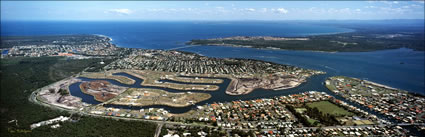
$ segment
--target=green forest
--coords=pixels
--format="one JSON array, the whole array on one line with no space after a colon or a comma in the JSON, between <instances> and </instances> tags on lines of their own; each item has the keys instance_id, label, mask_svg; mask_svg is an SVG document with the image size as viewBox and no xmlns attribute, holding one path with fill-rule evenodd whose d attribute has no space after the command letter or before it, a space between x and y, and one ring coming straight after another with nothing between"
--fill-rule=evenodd
<instances>
[{"instance_id":1,"label":"green forest","mask_svg":"<svg viewBox=\"0 0 425 137\"><path fill-rule=\"evenodd\" d=\"M5 58L1 59L1 89L0 112L0 121L1 125L0 134L7 136L34 136L53 137L80 136L84 137L91 136L116 137L127 136L142 136L146 137L154 135L156 124L147 122L126 121L103 118L80 116L72 122L61 123L61 127L52 130L49 126L46 126L30 130L30 125L37 122L54 118L61 115L70 117L70 113L48 108L31 103L28 98L32 91L64 78L71 76L80 72L86 68L101 68L99 63L102 59L89 59L79 60L69 59L62 57L42 57L38 58L18 57L16 58Z\"/></svg>"}]
</instances>

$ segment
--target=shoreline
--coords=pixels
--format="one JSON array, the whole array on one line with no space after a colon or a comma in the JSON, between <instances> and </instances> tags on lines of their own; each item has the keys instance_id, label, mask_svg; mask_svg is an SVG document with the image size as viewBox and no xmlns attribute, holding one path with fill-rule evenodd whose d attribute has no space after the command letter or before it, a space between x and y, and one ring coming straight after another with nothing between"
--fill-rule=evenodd
<instances>
[{"instance_id":1,"label":"shoreline","mask_svg":"<svg viewBox=\"0 0 425 137\"><path fill-rule=\"evenodd\" d=\"M293 86L287 87L280 87L272 89L262 88L261 87L257 88L252 88L247 91L248 92L238 93L228 92L226 88L226 92L225 92L227 95L236 96L244 95L249 94L257 89L261 89L270 90L276 91L290 89L295 88L308 81L304 81L306 82L300 82Z\"/></svg>"},{"instance_id":2,"label":"shoreline","mask_svg":"<svg viewBox=\"0 0 425 137\"><path fill-rule=\"evenodd\" d=\"M285 85L273 88L266 88L262 87L248 88L246 92L238 92L236 91L232 92L228 90L231 88L233 88L233 86L236 86L239 84L239 80L236 80L236 78L231 78L231 82L230 82L228 87L226 89L225 93L228 95L234 96L245 95L250 93L257 89L261 89L277 91L282 90L290 89L295 88L299 86L304 83L308 82L308 80L307 79L311 77L316 75L320 75L324 73L319 73L317 74L313 74L300 81L297 81L296 84L292 85L288 83ZM235 82L237 82L236 85L235 84Z\"/></svg>"},{"instance_id":3,"label":"shoreline","mask_svg":"<svg viewBox=\"0 0 425 137\"><path fill-rule=\"evenodd\" d=\"M260 48L254 47L247 45L231 45L213 44L200 45L198 44L192 44L195 46L211 46L228 47L243 48L247 48L263 50L281 51L287 51L304 52L311 52L328 53L332 54L337 53L359 53L374 52L378 51L393 50L391 49L385 49L377 50L359 51L330 51L312 50L296 50L286 49L271 47ZM402 48L397 48L400 49ZM425 52L425 51L421 51L424 52ZM192 45L191 43L190 45ZM413 48L412 50L414 50Z\"/></svg>"},{"instance_id":4,"label":"shoreline","mask_svg":"<svg viewBox=\"0 0 425 137\"><path fill-rule=\"evenodd\" d=\"M393 90L404 91L410 94L414 93L417 94L416 92L407 91L405 90L392 87L382 84L374 82L368 80L364 80L357 78L345 76L332 76L335 77L340 77L349 78L360 81L365 82L365 83L380 87ZM328 78L324 81L326 82L328 79Z\"/></svg>"},{"instance_id":5,"label":"shoreline","mask_svg":"<svg viewBox=\"0 0 425 137\"><path fill-rule=\"evenodd\" d=\"M214 44L208 44L204 45L198 44L189 44L187 45L202 46L211 46L226 47L243 48L247 48L263 50L281 51L286 51L303 52L311 52L328 53L332 54L335 53L362 53L375 52L391 50L404 49L408 49L413 51L424 52L425 52L425 51L412 49L410 48L404 47L389 49L391 48L385 49L370 50L364 51L330 51L312 50L298 50L286 49L271 47L259 48L247 45L238 45ZM196 52L195 54L197 54Z\"/></svg>"}]
</instances>

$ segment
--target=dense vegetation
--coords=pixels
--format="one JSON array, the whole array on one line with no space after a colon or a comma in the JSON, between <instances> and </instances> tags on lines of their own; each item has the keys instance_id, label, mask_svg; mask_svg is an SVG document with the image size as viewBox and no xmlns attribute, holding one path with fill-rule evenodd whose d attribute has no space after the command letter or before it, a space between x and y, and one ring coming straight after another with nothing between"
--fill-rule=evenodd
<instances>
[{"instance_id":1,"label":"dense vegetation","mask_svg":"<svg viewBox=\"0 0 425 137\"><path fill-rule=\"evenodd\" d=\"M1 59L1 89L0 112L0 121L1 125L0 136L41 136L45 137L52 136L136 136L153 136L155 130L156 124L144 122L124 121L119 121L111 119L86 117L79 118L78 122L64 122L61 127L57 129L52 129L48 126L46 126L30 130L29 125L33 123L57 117L61 115L65 116L69 116L70 114L49 108L43 107L29 102L28 98L32 91L61 79L68 77L81 71L87 67L99 68L100 59L73 60L61 57L51 57L29 58L20 57L18 58L9 58ZM14 123L12 120L18 120Z\"/></svg>"},{"instance_id":2,"label":"dense vegetation","mask_svg":"<svg viewBox=\"0 0 425 137\"><path fill-rule=\"evenodd\" d=\"M310 123L309 123L307 118L301 114L297 112L296 111L294 106L290 105L286 105L286 108L296 117L298 121L304 125L309 127L314 126Z\"/></svg>"},{"instance_id":3,"label":"dense vegetation","mask_svg":"<svg viewBox=\"0 0 425 137\"><path fill-rule=\"evenodd\" d=\"M424 31L423 26L405 26L401 25L391 26L386 26L378 24L344 24L346 25L337 24L336 26L355 29L356 31L347 33L335 34L312 36L308 36L309 40L302 41L300 40L265 40L261 39L249 40L233 40L211 39L196 39L189 42L186 44L195 45L215 45L222 46L220 45L231 46L251 46L255 48L266 48L270 47L291 50L304 50L325 51L352 52L356 52L380 50L386 49L409 48L416 50L423 51L425 50L424 41ZM336 25L334 24L325 24L328 25Z\"/></svg>"},{"instance_id":4,"label":"dense vegetation","mask_svg":"<svg viewBox=\"0 0 425 137\"><path fill-rule=\"evenodd\" d=\"M316 107L310 108L312 107L306 106L307 111L305 113L312 118L316 119L320 121L320 125L321 124L328 126L332 126L341 124L337 121L337 120L335 115L327 113L325 113L321 111ZM309 126L317 126L318 123L317 122L313 123L309 122L311 125Z\"/></svg>"}]
</instances>

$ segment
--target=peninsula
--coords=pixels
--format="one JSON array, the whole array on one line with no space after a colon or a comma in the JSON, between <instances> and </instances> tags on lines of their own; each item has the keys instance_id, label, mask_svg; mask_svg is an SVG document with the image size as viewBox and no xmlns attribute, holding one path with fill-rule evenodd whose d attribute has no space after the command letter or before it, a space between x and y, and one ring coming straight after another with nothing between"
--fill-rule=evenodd
<instances>
[{"instance_id":1,"label":"peninsula","mask_svg":"<svg viewBox=\"0 0 425 137\"><path fill-rule=\"evenodd\" d=\"M398 121L405 123L424 123L425 119L425 114L424 110L425 102L425 98L422 96L413 94L403 90L397 89L380 84L365 80L354 78L342 76L334 76L336 77L331 77L326 80L326 87L333 92L349 100L357 103L382 114L390 117Z\"/></svg>"}]
</instances>

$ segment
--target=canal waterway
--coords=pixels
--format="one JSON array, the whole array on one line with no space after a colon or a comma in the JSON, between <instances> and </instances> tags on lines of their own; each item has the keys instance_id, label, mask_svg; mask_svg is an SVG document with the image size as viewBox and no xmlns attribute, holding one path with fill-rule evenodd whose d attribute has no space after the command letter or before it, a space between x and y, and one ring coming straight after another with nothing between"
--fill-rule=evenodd
<instances>
[{"instance_id":1,"label":"canal waterway","mask_svg":"<svg viewBox=\"0 0 425 137\"><path fill-rule=\"evenodd\" d=\"M150 108L162 108L172 113L183 113L195 108L199 105L210 104L217 102L228 102L238 100L250 100L262 98L270 98L280 96L303 93L303 92L312 91L326 92L328 94L333 96L338 99L346 102L350 104L368 112L376 115L381 118L386 119L384 116L368 109L353 102L347 100L335 94L329 90L325 87L324 82L329 75L329 74L320 75L316 75L309 78L303 83L297 87L289 89L279 90L256 89L252 92L248 94L235 96L226 94L225 91L231 80L227 78L213 78L216 79L221 79L224 81L221 83L207 84L210 85L215 85L219 86L219 89L215 91L191 90L179 90L161 87L151 86L146 86L142 85L143 79L134 76L126 73L121 72L119 73L115 73L112 75L118 75L127 77L136 81L134 84L124 84L112 79L95 79L82 77L78 77L83 81L87 81L102 80L107 81L114 85L131 88L144 88L159 89L174 93L183 92L189 92L209 93L212 97L209 99L195 104L187 107L172 107L164 105L154 105L139 107L141 106L131 106L119 105L105 104L104 107L112 107L117 108L132 109L136 110ZM82 82L77 82L69 86L71 95L76 96L82 98L82 101L89 104L99 104L102 103L94 99L94 96L86 94L82 92L79 86ZM159 80L165 82L177 83L182 84L190 84L207 85L204 83L192 83L182 82L170 80ZM185 77L196 78L193 76L183 76ZM200 78L210 78L208 77L197 77Z\"/></svg>"}]
</instances>

